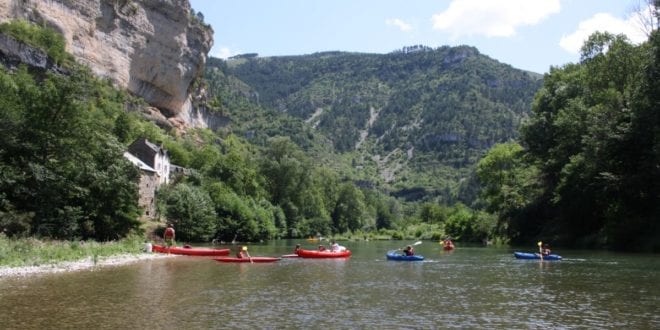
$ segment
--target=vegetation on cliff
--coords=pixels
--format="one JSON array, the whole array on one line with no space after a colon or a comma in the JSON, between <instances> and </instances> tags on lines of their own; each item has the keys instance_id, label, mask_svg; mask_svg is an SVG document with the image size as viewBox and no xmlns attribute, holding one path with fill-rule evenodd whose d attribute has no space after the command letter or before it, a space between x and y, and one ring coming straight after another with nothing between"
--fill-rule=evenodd
<instances>
[{"instance_id":1,"label":"vegetation on cliff","mask_svg":"<svg viewBox=\"0 0 660 330\"><path fill-rule=\"evenodd\" d=\"M64 40L58 33L53 30L36 26L26 21L18 20L0 24L0 33L9 35L22 42L33 47L40 49L46 52L51 59L58 65L63 66L72 66L75 62L73 56L66 52L66 45Z\"/></svg>"}]
</instances>

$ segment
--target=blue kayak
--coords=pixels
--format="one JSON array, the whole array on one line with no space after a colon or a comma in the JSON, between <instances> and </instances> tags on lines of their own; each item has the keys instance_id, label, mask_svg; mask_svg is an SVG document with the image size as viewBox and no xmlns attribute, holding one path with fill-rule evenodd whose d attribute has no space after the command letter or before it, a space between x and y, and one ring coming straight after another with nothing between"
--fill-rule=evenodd
<instances>
[{"instance_id":1,"label":"blue kayak","mask_svg":"<svg viewBox=\"0 0 660 330\"><path fill-rule=\"evenodd\" d=\"M386 255L388 260L405 261L420 261L424 260L424 257L419 255L413 255L411 256L403 255L396 251L388 251Z\"/></svg>"},{"instance_id":2,"label":"blue kayak","mask_svg":"<svg viewBox=\"0 0 660 330\"><path fill-rule=\"evenodd\" d=\"M541 259L539 254L537 253L513 252L516 259L535 259L539 260ZM562 258L561 256L554 254L549 254L551 255L543 256L543 260L561 260Z\"/></svg>"}]
</instances>

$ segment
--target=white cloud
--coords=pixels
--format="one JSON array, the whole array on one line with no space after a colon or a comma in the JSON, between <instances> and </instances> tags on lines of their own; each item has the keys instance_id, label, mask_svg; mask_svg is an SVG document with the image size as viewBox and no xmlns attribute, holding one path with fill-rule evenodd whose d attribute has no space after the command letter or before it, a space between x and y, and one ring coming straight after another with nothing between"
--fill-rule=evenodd
<instances>
[{"instance_id":1,"label":"white cloud","mask_svg":"<svg viewBox=\"0 0 660 330\"><path fill-rule=\"evenodd\" d=\"M221 47L221 48L213 52L212 52L211 56L219 58L226 59L230 57L238 54L239 53L230 50L229 48L225 47Z\"/></svg>"},{"instance_id":2,"label":"white cloud","mask_svg":"<svg viewBox=\"0 0 660 330\"><path fill-rule=\"evenodd\" d=\"M647 37L642 30L639 25L638 19L632 15L627 19L623 19L617 18L607 13L599 13L584 21L580 22L576 31L567 36L563 36L559 43L560 47L571 53L578 54L583 44L591 34L597 31L605 32L609 32L613 34L624 34L633 42L639 43L645 41Z\"/></svg>"},{"instance_id":3,"label":"white cloud","mask_svg":"<svg viewBox=\"0 0 660 330\"><path fill-rule=\"evenodd\" d=\"M548 16L560 12L560 0L453 0L446 10L432 16L433 29L450 33L452 38L456 39L461 36L482 35L489 37L509 37L515 34L518 27L537 24Z\"/></svg>"},{"instance_id":4,"label":"white cloud","mask_svg":"<svg viewBox=\"0 0 660 330\"><path fill-rule=\"evenodd\" d=\"M394 26L398 27L401 31L406 32L412 31L412 26L404 21L400 19L396 18L392 19L388 19L386 20L386 24L390 26Z\"/></svg>"}]
</instances>

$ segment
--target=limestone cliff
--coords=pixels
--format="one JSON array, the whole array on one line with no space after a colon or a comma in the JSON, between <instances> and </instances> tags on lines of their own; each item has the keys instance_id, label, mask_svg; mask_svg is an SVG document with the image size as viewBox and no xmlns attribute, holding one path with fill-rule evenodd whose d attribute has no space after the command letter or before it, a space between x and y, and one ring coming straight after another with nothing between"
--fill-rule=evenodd
<instances>
[{"instance_id":1,"label":"limestone cliff","mask_svg":"<svg viewBox=\"0 0 660 330\"><path fill-rule=\"evenodd\" d=\"M67 43L67 51L74 55L78 62L88 66L100 77L107 77L120 88L124 88L141 97L163 114L172 126L207 126L205 116L191 107L191 94L193 82L202 75L206 57L212 45L212 29L192 15L189 0L0 0L0 22L15 19L24 19L51 27L63 34Z\"/></svg>"}]
</instances>

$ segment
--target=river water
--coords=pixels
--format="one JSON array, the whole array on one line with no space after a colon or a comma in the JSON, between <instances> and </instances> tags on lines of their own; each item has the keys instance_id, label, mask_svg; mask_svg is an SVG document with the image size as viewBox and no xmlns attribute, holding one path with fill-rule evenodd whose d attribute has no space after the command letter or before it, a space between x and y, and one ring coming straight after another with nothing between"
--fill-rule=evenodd
<instances>
[{"instance_id":1,"label":"river water","mask_svg":"<svg viewBox=\"0 0 660 330\"><path fill-rule=\"evenodd\" d=\"M426 242L416 247L416 252L427 257L423 262L386 261L385 251L405 245L401 241L377 241L372 242L338 242L353 251L351 259L333 260L287 259L270 264L229 264L202 257L177 257L142 261L131 264L65 273L43 274L20 278L0 278L0 327L7 329L264 329L354 329L442 329L451 328L506 329L575 328L598 329L660 329L660 255L625 254L597 251L554 251L564 256L562 261L515 260L511 248L458 246L454 252L443 252L437 242ZM277 256L290 253L295 243L303 243L303 247L312 248L313 243L290 241L275 241L260 245L250 245L251 256Z\"/></svg>"}]
</instances>

